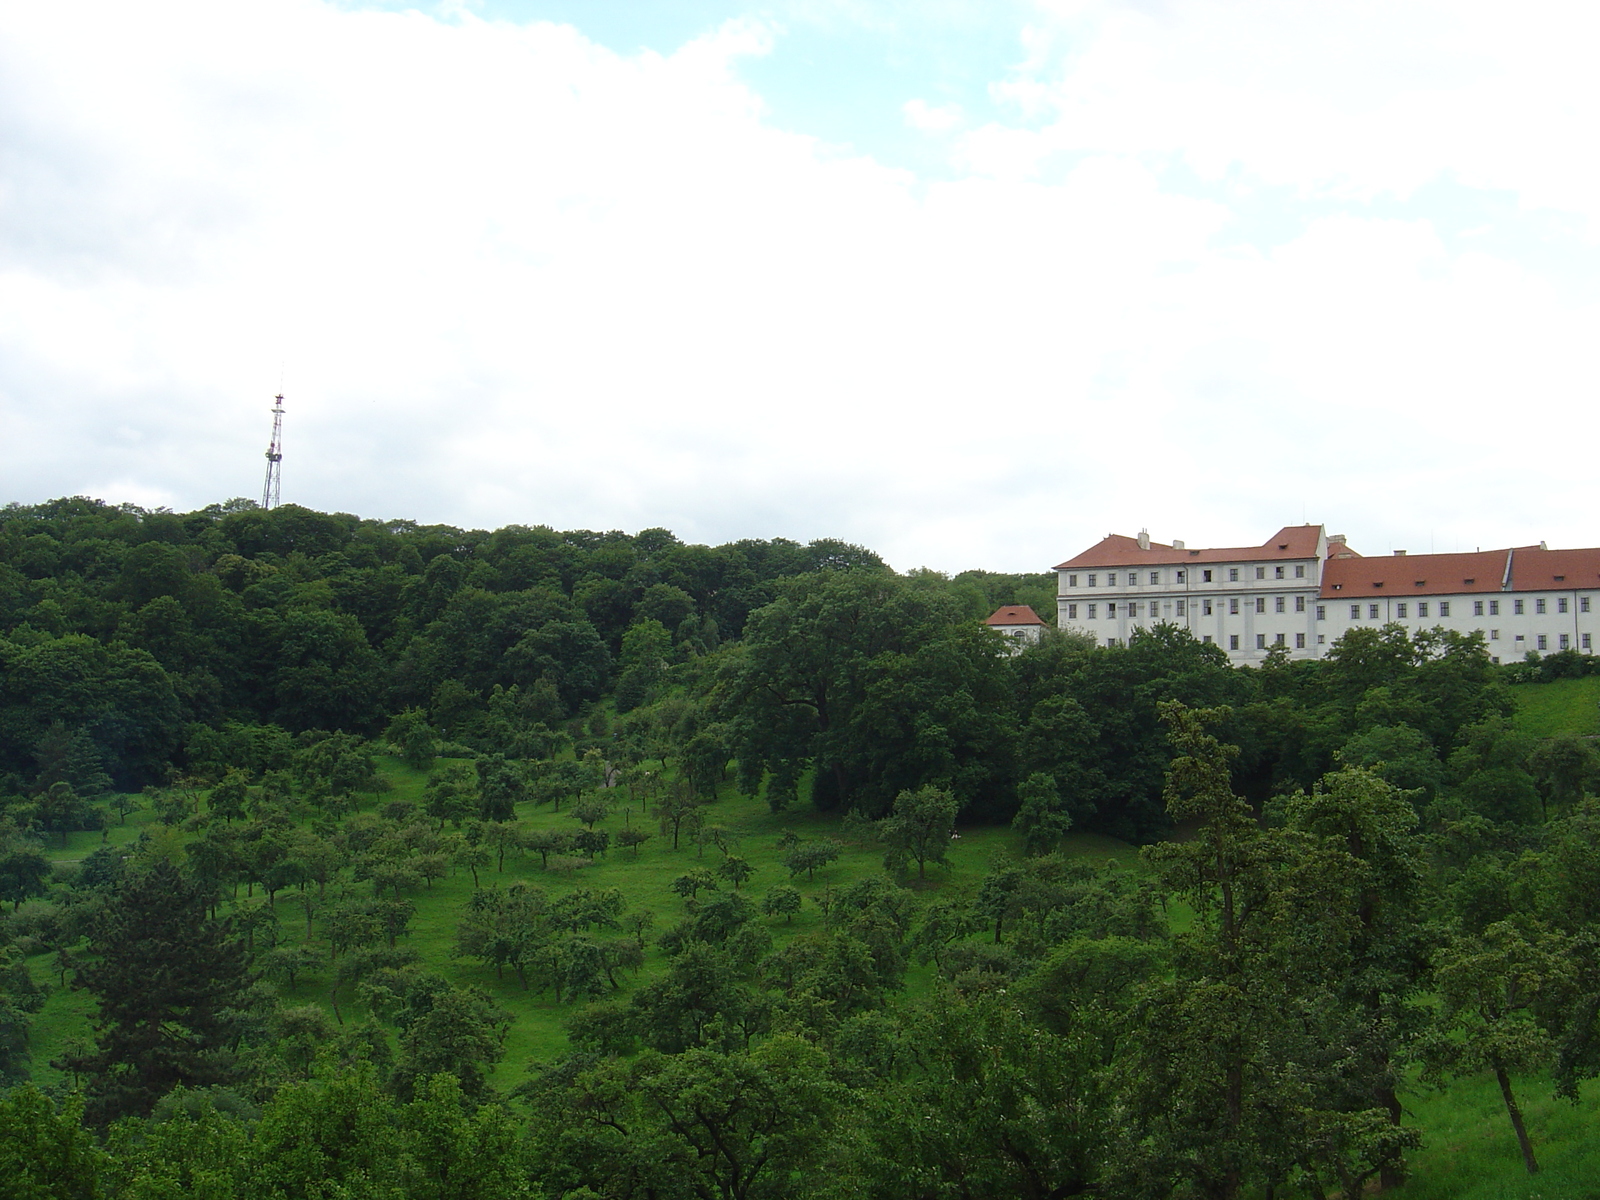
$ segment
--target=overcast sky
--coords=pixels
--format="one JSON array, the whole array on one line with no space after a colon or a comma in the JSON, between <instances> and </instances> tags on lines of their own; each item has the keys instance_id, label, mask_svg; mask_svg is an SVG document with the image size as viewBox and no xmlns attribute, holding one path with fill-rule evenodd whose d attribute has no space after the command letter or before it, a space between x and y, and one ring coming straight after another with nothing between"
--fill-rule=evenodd
<instances>
[{"instance_id":1,"label":"overcast sky","mask_svg":"<svg viewBox=\"0 0 1600 1200\"><path fill-rule=\"evenodd\" d=\"M1600 91L1594 6L1575 3L997 0L495 0L407 5L306 0L0 0L0 503L78 494L180 510L261 492L274 392L286 395L282 499L317 508L475 527L670 528L687 541L834 536L873 547L898 568L1044 570L1112 531L1204 545L1259 544L1284 523L1322 522L1364 553L1600 544L1595 462L1600 299Z\"/></svg>"}]
</instances>

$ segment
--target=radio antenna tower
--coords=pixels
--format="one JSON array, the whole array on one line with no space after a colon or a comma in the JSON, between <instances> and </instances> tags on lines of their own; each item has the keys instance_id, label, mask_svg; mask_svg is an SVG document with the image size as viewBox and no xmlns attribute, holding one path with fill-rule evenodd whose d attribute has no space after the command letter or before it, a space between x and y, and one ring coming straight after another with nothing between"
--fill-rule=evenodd
<instances>
[{"instance_id":1,"label":"radio antenna tower","mask_svg":"<svg viewBox=\"0 0 1600 1200\"><path fill-rule=\"evenodd\" d=\"M280 502L281 468L282 453L281 446L281 431L283 412L283 397L280 393L275 398L273 430L270 445L265 454L268 462L262 498L262 508L269 510L277 506Z\"/></svg>"}]
</instances>

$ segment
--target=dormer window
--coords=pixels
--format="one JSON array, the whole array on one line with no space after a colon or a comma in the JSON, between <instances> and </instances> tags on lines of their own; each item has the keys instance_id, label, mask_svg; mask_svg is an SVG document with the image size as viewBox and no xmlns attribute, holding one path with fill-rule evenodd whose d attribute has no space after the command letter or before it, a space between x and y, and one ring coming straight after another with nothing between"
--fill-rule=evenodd
<instances>
[{"instance_id":1,"label":"dormer window","mask_svg":"<svg viewBox=\"0 0 1600 1200\"><path fill-rule=\"evenodd\" d=\"M1475 584L1475 578L1465 578L1463 584L1469 586Z\"/></svg>"},{"instance_id":2,"label":"dormer window","mask_svg":"<svg viewBox=\"0 0 1600 1200\"><path fill-rule=\"evenodd\" d=\"M1554 581L1561 582L1565 580L1565 575L1554 575Z\"/></svg>"},{"instance_id":3,"label":"dormer window","mask_svg":"<svg viewBox=\"0 0 1600 1200\"><path fill-rule=\"evenodd\" d=\"M1383 588L1383 582L1380 581L1372 583L1375 588Z\"/></svg>"}]
</instances>

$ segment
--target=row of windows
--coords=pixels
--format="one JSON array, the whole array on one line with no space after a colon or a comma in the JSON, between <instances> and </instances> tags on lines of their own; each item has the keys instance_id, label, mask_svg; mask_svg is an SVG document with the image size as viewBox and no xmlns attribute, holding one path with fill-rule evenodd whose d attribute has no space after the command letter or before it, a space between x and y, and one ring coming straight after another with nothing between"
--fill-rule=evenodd
<instances>
[{"instance_id":1,"label":"row of windows","mask_svg":"<svg viewBox=\"0 0 1600 1200\"><path fill-rule=\"evenodd\" d=\"M1140 572L1131 570L1125 573L1125 586L1140 586ZM1201 582L1209 583L1219 581L1213 578L1224 569L1201 570ZM1092 588L1099 587L1101 575L1097 573L1085 573L1086 586ZM1118 572L1107 572L1104 576L1106 587L1118 587L1119 576ZM1242 568L1226 568L1227 582L1239 582ZM1173 583L1187 583L1187 571L1183 568L1174 569ZM1148 585L1158 585L1162 584L1161 571L1148 571ZM1306 564L1298 564L1293 566L1293 578L1306 579ZM1286 566L1279 565L1273 568L1272 579L1286 579ZM1259 580L1267 579L1267 567L1254 567L1254 579ZM1075 588L1079 586L1079 574L1068 574L1066 583L1068 587Z\"/></svg>"},{"instance_id":2,"label":"row of windows","mask_svg":"<svg viewBox=\"0 0 1600 1200\"><path fill-rule=\"evenodd\" d=\"M1472 601L1474 616L1496 616L1501 614L1501 601L1497 599ZM1395 602L1395 615L1397 619L1408 619L1411 602ZM1430 614L1430 601L1416 601L1415 606L1417 618L1428 618ZM1517 598L1512 600L1512 615L1526 615L1525 599ZM1438 617L1449 617L1451 613L1451 601L1437 601L1437 613ZM1548 614L1546 598L1535 598L1533 612L1537 615ZM1587 595L1578 597L1580 613L1591 613L1591 598ZM1569 598L1558 596L1556 612L1563 615L1569 612ZM1368 619L1379 619L1380 604L1367 604ZM1362 604L1350 604L1350 619L1360 621ZM1317 620L1325 619L1326 605L1317 605Z\"/></svg>"},{"instance_id":3,"label":"row of windows","mask_svg":"<svg viewBox=\"0 0 1600 1200\"><path fill-rule=\"evenodd\" d=\"M1141 604L1135 601L1123 604L1123 616L1136 619L1140 616ZM1150 601L1144 607L1149 618L1159 618L1159 601ZM1107 619L1115 619L1118 615L1118 602L1108 602L1104 605ZM1100 604L1090 603L1082 606L1086 611L1085 619L1097 619L1097 614ZM1071 603L1066 606L1066 615L1069 620L1078 620L1080 604ZM1187 602L1180 599L1175 602L1175 615L1179 617L1187 616Z\"/></svg>"},{"instance_id":4,"label":"row of windows","mask_svg":"<svg viewBox=\"0 0 1600 1200\"><path fill-rule=\"evenodd\" d=\"M1438 618L1449 618L1452 614L1452 601L1415 601L1415 616L1420 619L1429 619L1435 608ZM1139 619L1142 606L1149 619L1159 619L1160 601L1123 603L1122 617ZM1472 601L1474 616L1500 615L1500 600ZM1244 610L1262 614L1267 612L1267 597L1243 598ZM1396 602L1395 618L1409 619L1412 602ZM1172 605L1172 616L1187 617L1187 601L1178 598ZM1381 604L1365 604L1367 620L1381 620ZM1209 598L1200 600L1201 616L1215 616L1215 603ZM1085 611L1084 619L1097 620L1099 604L1089 603L1081 606ZM1281 615L1287 611L1287 597L1273 597L1273 611ZM1361 603L1351 603L1348 617L1353 621L1363 620ZM1116 619L1119 615L1117 602L1105 602L1106 619ZM1078 620L1080 604L1070 603L1066 605L1067 620ZM1241 598L1229 598L1228 615L1240 615ZM1307 607L1305 596L1295 596L1293 612L1304 613ZM1317 604L1315 610L1316 621L1327 620L1327 605ZM1524 600L1514 599L1513 610L1514 615L1525 615ZM1579 612L1590 612L1590 597L1583 596L1579 598ZM1545 599L1535 599L1535 614L1546 614ZM1563 597L1557 600L1559 613L1568 613L1567 598ZM1569 649L1569 634L1558 634L1561 649ZM1582 649L1590 649L1590 634L1582 633ZM1548 649L1546 635L1539 634L1538 649ZM1490 640L1499 640L1499 629L1492 629L1489 634ZM1297 635L1302 641L1296 648L1303 648L1303 636ZM1523 640L1523 635L1517 635L1517 640Z\"/></svg>"},{"instance_id":5,"label":"row of windows","mask_svg":"<svg viewBox=\"0 0 1600 1200\"><path fill-rule=\"evenodd\" d=\"M1241 599L1236 597L1228 600L1229 615L1237 615L1244 611L1253 611L1259 614L1267 613L1268 596ZM1272 597L1273 612L1281 614L1288 612L1288 596ZM1141 605L1139 601L1129 601L1124 606L1123 616L1139 618ZM1200 599L1201 616L1215 615L1215 602L1208 598ZM1305 596L1294 596L1293 612L1303 613L1308 609ZM1187 602L1183 599L1175 600L1174 615L1182 617L1187 615ZM1118 602L1106 602L1105 606L1107 618L1116 618L1118 614ZM1158 616L1159 601L1152 600L1144 605L1150 617ZM1068 603L1066 615L1069 620L1078 619L1079 604ZM1087 619L1097 619L1098 604L1084 604ZM1319 605L1319 614L1323 611Z\"/></svg>"},{"instance_id":6,"label":"row of windows","mask_svg":"<svg viewBox=\"0 0 1600 1200\"><path fill-rule=\"evenodd\" d=\"M1267 634L1256 634L1255 639L1255 649L1264 650L1268 648ZM1305 649L1307 644L1307 635L1303 633L1294 634L1296 649ZM1229 651L1236 651L1240 650L1240 635L1229 635ZM1273 646L1286 646L1286 634L1280 633L1274 636ZM1202 639L1204 643L1211 644L1213 639L1208 635ZM1318 641L1322 642L1323 638L1319 636Z\"/></svg>"}]
</instances>

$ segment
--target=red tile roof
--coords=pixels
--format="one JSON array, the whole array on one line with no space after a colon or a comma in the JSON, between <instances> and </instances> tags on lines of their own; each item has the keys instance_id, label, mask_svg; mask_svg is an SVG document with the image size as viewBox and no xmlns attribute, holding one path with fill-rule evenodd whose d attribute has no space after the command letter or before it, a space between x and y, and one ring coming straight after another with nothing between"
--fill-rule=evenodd
<instances>
[{"instance_id":1,"label":"red tile roof","mask_svg":"<svg viewBox=\"0 0 1600 1200\"><path fill-rule=\"evenodd\" d=\"M1515 549L1512 564L1512 591L1547 591L1600 587L1600 548L1565 550L1549 550L1536 547Z\"/></svg>"},{"instance_id":2,"label":"red tile roof","mask_svg":"<svg viewBox=\"0 0 1600 1200\"><path fill-rule=\"evenodd\" d=\"M983 622L989 626L1045 625L1045 623L1029 605L1008 605L998 609Z\"/></svg>"},{"instance_id":3,"label":"red tile roof","mask_svg":"<svg viewBox=\"0 0 1600 1200\"><path fill-rule=\"evenodd\" d=\"M1501 549L1485 552L1377 557L1330 558L1323 570L1321 596L1325 599L1354 599L1500 592L1507 565L1509 550Z\"/></svg>"},{"instance_id":4,"label":"red tile roof","mask_svg":"<svg viewBox=\"0 0 1600 1200\"><path fill-rule=\"evenodd\" d=\"M1053 569L1137 567L1147 565L1178 564L1197 562L1240 562L1316 558L1321 525L1286 526L1259 547L1211 549L1179 549L1172 546L1151 542L1148 549L1142 549L1137 539L1115 534L1109 535L1093 547ZM1328 548L1330 557L1336 548L1331 544Z\"/></svg>"}]
</instances>

